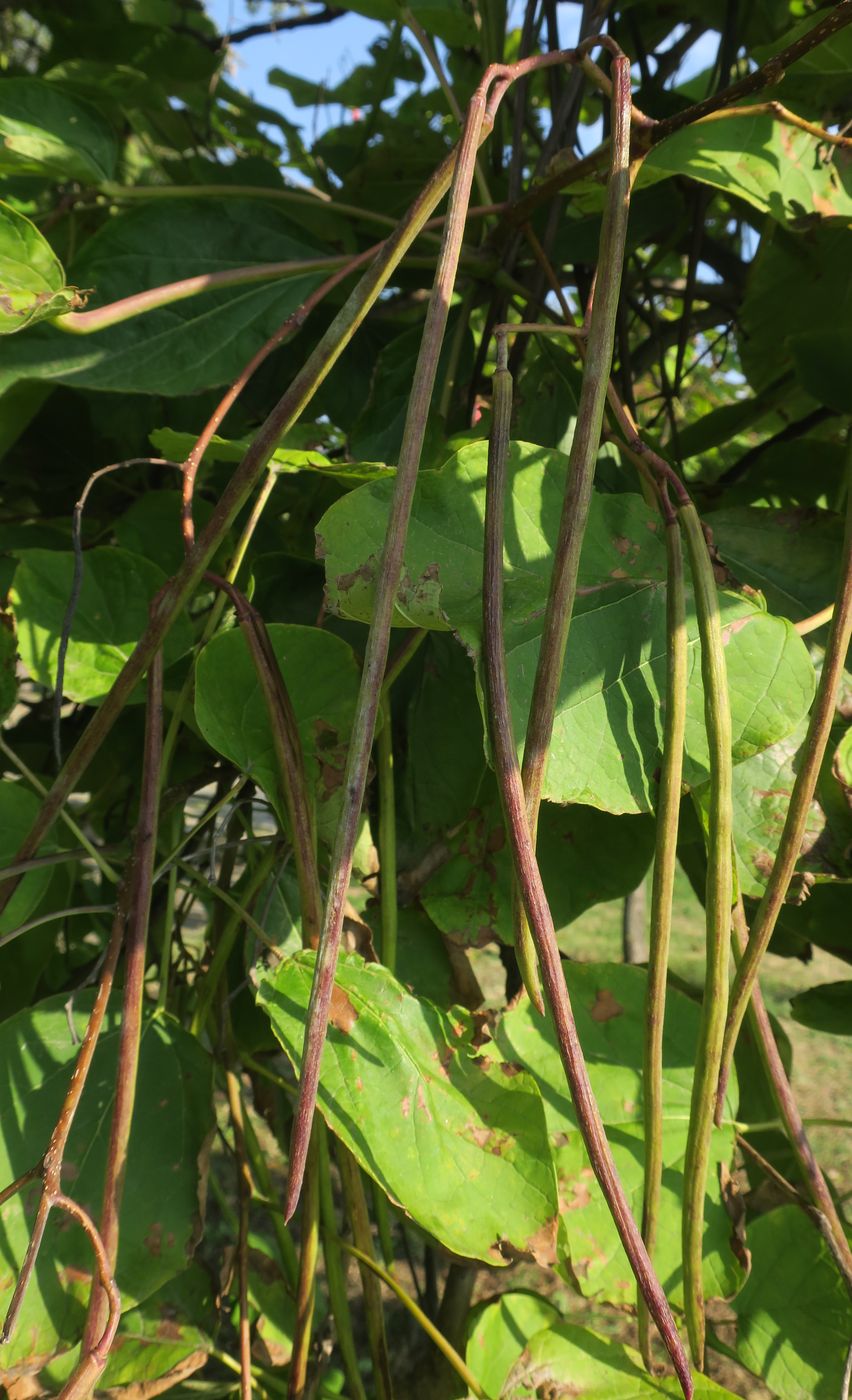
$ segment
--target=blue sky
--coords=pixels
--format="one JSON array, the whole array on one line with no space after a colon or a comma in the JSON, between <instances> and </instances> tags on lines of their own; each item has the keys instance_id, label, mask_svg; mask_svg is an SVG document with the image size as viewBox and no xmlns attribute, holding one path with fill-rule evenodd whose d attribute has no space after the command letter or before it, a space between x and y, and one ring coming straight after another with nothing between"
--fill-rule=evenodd
<instances>
[{"instance_id":1,"label":"blue sky","mask_svg":"<svg viewBox=\"0 0 852 1400\"><path fill-rule=\"evenodd\" d=\"M312 110L295 108L286 92L268 83L266 74L273 66L332 87L365 57L370 42L387 32L385 26L350 12L323 26L303 28L249 40L233 49L236 85L260 102L275 109L300 126L313 125L314 117ZM206 8L223 33L266 18L264 9L250 13L244 0L206 0ZM582 5L562 2L557 9L560 45L569 48L576 42ZM712 64L718 36L706 33L689 55L684 75L690 75ZM319 118L318 131L339 120L339 112L333 109ZM510 23L520 22L523 8L522 0L511 0Z\"/></svg>"}]
</instances>

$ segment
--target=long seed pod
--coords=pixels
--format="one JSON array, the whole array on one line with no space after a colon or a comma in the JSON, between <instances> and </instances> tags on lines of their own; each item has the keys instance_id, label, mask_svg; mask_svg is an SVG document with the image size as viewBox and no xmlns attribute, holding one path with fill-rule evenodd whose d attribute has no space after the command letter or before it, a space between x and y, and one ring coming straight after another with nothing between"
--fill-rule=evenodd
<instances>
[{"instance_id":1,"label":"long seed pod","mask_svg":"<svg viewBox=\"0 0 852 1400\"><path fill-rule=\"evenodd\" d=\"M690 1400L694 1390L689 1367L665 1294L655 1274L619 1178L588 1077L564 977L551 913L543 887L530 829L511 718L503 641L503 539L505 460L506 435L492 436L489 451L483 582L483 652L488 696L492 755L518 881L537 952L547 998L554 1019L561 1058L589 1158L617 1228L633 1272L674 1365L685 1396Z\"/></svg>"},{"instance_id":2,"label":"long seed pod","mask_svg":"<svg viewBox=\"0 0 852 1400\"><path fill-rule=\"evenodd\" d=\"M331 1181L328 1132L324 1121L318 1116L316 1123L319 1151L319 1177L323 1254L325 1263L326 1281L337 1337L337 1344L346 1377L347 1390L353 1400L366 1400L366 1394L360 1374L347 1292L346 1279L341 1254Z\"/></svg>"},{"instance_id":3,"label":"long seed pod","mask_svg":"<svg viewBox=\"0 0 852 1400\"><path fill-rule=\"evenodd\" d=\"M301 1240L293 1349L290 1365L288 1400L302 1400L306 1393L307 1374L316 1298L316 1277L319 1248L320 1187L319 1178L320 1163L317 1136L317 1124L311 1138L306 1169L301 1217Z\"/></svg>"},{"instance_id":4,"label":"long seed pod","mask_svg":"<svg viewBox=\"0 0 852 1400\"><path fill-rule=\"evenodd\" d=\"M290 1219L298 1201L316 1100L321 1058L340 944L346 898L357 831L386 662L393 611L426 423L454 284L472 181L475 154L482 138L490 73L473 94L459 148L448 215L408 408L383 551L376 584L373 611L343 783L343 803L333 848L326 910L306 1020L298 1098L291 1139L285 1218Z\"/></svg>"},{"instance_id":5,"label":"long seed pod","mask_svg":"<svg viewBox=\"0 0 852 1400\"><path fill-rule=\"evenodd\" d=\"M834 717L837 694L852 634L852 432L847 457L847 503L845 535L839 585L819 682L774 864L763 896L753 919L748 942L732 987L717 1094L717 1115L720 1115L737 1038L758 973L760 962L769 944L800 853L809 811Z\"/></svg>"},{"instance_id":6,"label":"long seed pod","mask_svg":"<svg viewBox=\"0 0 852 1400\"><path fill-rule=\"evenodd\" d=\"M347 1216L351 1227L356 1246L370 1263L360 1265L368 1339L373 1366L374 1382L377 1400L393 1400L393 1394L380 1284L375 1270L370 1267L375 1261L371 1228L362 1175L356 1160L342 1142L337 1142L336 1152Z\"/></svg>"},{"instance_id":7,"label":"long seed pod","mask_svg":"<svg viewBox=\"0 0 852 1400\"><path fill-rule=\"evenodd\" d=\"M612 62L611 135L611 160L601 234L596 282L584 362L582 383L571 450L562 511L525 740L522 771L529 823L534 840L575 598L581 550L589 512L611 368L629 210L631 85L629 59L617 55ZM519 900L515 907L514 931L516 948L525 956L529 935L523 933L524 913Z\"/></svg>"},{"instance_id":8,"label":"long seed pod","mask_svg":"<svg viewBox=\"0 0 852 1400\"><path fill-rule=\"evenodd\" d=\"M717 592L711 562L698 515L693 505L680 506L678 513L687 546L695 596L701 648L701 663L710 768L710 801L707 838L706 927L706 967L684 1168L682 1240L686 1321L694 1365L703 1370L705 1339L702 1252L705 1194L716 1091L727 1007L733 891L732 838L732 748L730 708Z\"/></svg>"},{"instance_id":9,"label":"long seed pod","mask_svg":"<svg viewBox=\"0 0 852 1400\"><path fill-rule=\"evenodd\" d=\"M498 491L502 500L505 493L506 462L509 448L513 397L513 379L508 367L506 339L504 334L497 339L497 368L492 380L492 421L490 437L490 449L494 464L489 490ZM534 941L524 911L519 885L516 880L513 884L513 927L515 954L520 975L529 998L540 1014L544 1014L540 975Z\"/></svg>"},{"instance_id":10,"label":"long seed pod","mask_svg":"<svg viewBox=\"0 0 852 1400\"><path fill-rule=\"evenodd\" d=\"M687 661L683 560L679 527L675 515L668 508L666 526L667 574L667 663L663 755L656 818L656 838L651 903L643 1078L645 1165L642 1228L643 1239L652 1262L656 1246L663 1159L663 1041L666 988L671 928L686 711ZM649 1372L653 1366L649 1314L640 1291L637 1301L640 1348Z\"/></svg>"}]
</instances>

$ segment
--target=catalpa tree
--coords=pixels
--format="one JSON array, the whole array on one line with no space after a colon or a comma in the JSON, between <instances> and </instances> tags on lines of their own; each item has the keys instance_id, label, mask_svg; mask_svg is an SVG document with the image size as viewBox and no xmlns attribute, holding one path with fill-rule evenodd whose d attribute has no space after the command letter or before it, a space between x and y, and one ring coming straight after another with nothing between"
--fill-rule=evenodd
<instances>
[{"instance_id":1,"label":"catalpa tree","mask_svg":"<svg viewBox=\"0 0 852 1400\"><path fill-rule=\"evenodd\" d=\"M852 3L582 5L567 48L554 0L511 11L497 0L364 0L339 8L260 7L244 29L221 34L200 0L15 0L0 7L0 387L3 777L0 783L0 1220L4 1374L10 1397L173 1396L519 1397L776 1396L781 1400L848 1400L852 1272L840 1173L824 1173L810 1142L810 1082L761 996L761 976L779 957L814 962L792 1012L826 1046L841 1133L852 982L819 970L852 959L850 678L850 285ZM380 23L365 59L332 87L275 66L282 111L240 88L239 46L310 25L322 46L348 8ZM584 912L635 895L648 882L647 952L603 962ZM701 953L681 975L679 903L691 886Z\"/></svg>"}]
</instances>

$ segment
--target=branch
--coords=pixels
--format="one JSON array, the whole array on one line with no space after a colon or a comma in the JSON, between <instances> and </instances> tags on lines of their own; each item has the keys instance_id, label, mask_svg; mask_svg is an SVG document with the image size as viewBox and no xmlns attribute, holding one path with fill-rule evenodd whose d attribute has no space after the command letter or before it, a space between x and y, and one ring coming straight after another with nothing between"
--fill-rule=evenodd
<instances>
[{"instance_id":1,"label":"branch","mask_svg":"<svg viewBox=\"0 0 852 1400\"><path fill-rule=\"evenodd\" d=\"M212 36L205 35L187 25L171 25L172 32L190 36L214 52L255 38L299 28L327 24L347 12L343 9L327 6L320 11L305 15L301 14L255 23L222 35Z\"/></svg>"},{"instance_id":2,"label":"branch","mask_svg":"<svg viewBox=\"0 0 852 1400\"><path fill-rule=\"evenodd\" d=\"M732 829L732 749L730 703L717 591L711 561L698 515L693 505L679 508L679 517L687 545L699 628L705 721L710 763L710 800L707 841L706 920L706 968L683 1173L682 1241L685 1313L693 1360L698 1369L704 1369L705 1325L702 1262L705 1198L716 1086L721 1059L727 1001L733 888Z\"/></svg>"},{"instance_id":3,"label":"branch","mask_svg":"<svg viewBox=\"0 0 852 1400\"><path fill-rule=\"evenodd\" d=\"M588 1076L562 967L551 913L537 863L511 719L503 637L503 481L509 434L509 421L494 422L489 450L483 582L483 653L488 695L492 757L527 919L534 939L545 988L555 1024L559 1051L588 1155L640 1287L675 1366L685 1396L690 1400L693 1388L689 1367L666 1297L655 1274L620 1181Z\"/></svg>"},{"instance_id":4,"label":"branch","mask_svg":"<svg viewBox=\"0 0 852 1400\"><path fill-rule=\"evenodd\" d=\"M655 145L682 128L706 117L720 109L732 106L745 97L781 82L787 69L806 54L852 22L852 0L841 0L823 19L810 30L744 78L713 95L657 123L650 135L650 144Z\"/></svg>"}]
</instances>

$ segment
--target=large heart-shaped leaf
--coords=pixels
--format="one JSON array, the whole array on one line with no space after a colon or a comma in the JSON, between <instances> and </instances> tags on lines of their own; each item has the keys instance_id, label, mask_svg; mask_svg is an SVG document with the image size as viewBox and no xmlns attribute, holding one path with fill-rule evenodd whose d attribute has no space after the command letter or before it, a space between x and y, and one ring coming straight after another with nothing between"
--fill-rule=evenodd
<instances>
[{"instance_id":1,"label":"large heart-shaped leaf","mask_svg":"<svg viewBox=\"0 0 852 1400\"><path fill-rule=\"evenodd\" d=\"M736 195L780 223L800 221L813 216L848 218L852 215L852 177L844 151L835 159L826 159L835 152L809 133L761 113L731 116L716 114L716 119L685 126L652 149L643 163L648 174L684 175Z\"/></svg>"},{"instance_id":2,"label":"large heart-shaped leaf","mask_svg":"<svg viewBox=\"0 0 852 1400\"><path fill-rule=\"evenodd\" d=\"M637 495L594 495L580 563L577 601L559 697L544 796L556 802L579 802L622 813L652 810L656 794L655 772L659 764L667 644L665 625L665 554L659 522ZM396 608L397 624L454 630L478 659L481 640L482 548L487 446L478 442L460 449L439 472L424 472L417 486ZM563 453L516 442L511 448L504 557L507 672L516 736L523 736L530 703L567 463ZM731 701L735 761L741 761L789 733L808 710L814 689L813 669L804 645L789 622L766 614L751 600L725 593L720 596ZM387 519L390 485L377 482L358 489L326 511L317 528L318 552L325 561L328 604L345 616L370 619L374 582ZM684 778L691 786L705 781L709 772L696 620L689 602L689 680Z\"/></svg>"},{"instance_id":3,"label":"large heart-shaped leaf","mask_svg":"<svg viewBox=\"0 0 852 1400\"><path fill-rule=\"evenodd\" d=\"M649 816L616 816L590 807L574 805L568 807L547 803L541 811L538 830L537 854L556 928L561 930L594 904L624 896L638 885L652 860L655 828ZM480 944L495 939L512 942L512 861L493 776L488 774L479 802L462 825L447 840L448 858L424 885L420 896L425 910L440 929L467 943Z\"/></svg>"},{"instance_id":4,"label":"large heart-shaped leaf","mask_svg":"<svg viewBox=\"0 0 852 1400\"><path fill-rule=\"evenodd\" d=\"M323 1052L318 1101L323 1116L369 1174L419 1224L455 1253L500 1266L519 1253L546 1262L553 1259L557 1217L556 1187L540 1095L530 1076L477 1053L474 1018L457 1007L447 1013L408 993L385 968L352 954L341 957L332 1001L331 1024ZM258 996L289 1059L298 1070L315 957L305 951L261 977Z\"/></svg>"},{"instance_id":5,"label":"large heart-shaped leaf","mask_svg":"<svg viewBox=\"0 0 852 1400\"><path fill-rule=\"evenodd\" d=\"M619 1238L585 1153L558 1052L552 1020L539 1017L525 1000L502 1016L494 1035L498 1052L530 1070L541 1088L560 1189L560 1256L583 1292L619 1304L632 1302L636 1290ZM592 1085L617 1165L637 1222L641 1219L644 1168L642 1062L647 975L644 969L620 964L562 964ZM682 1299L680 1232L684 1158L700 1012L698 1006L685 995L669 987L663 1047L664 1073L663 1175L656 1268L671 1299ZM731 1228L714 1169L710 1177L705 1205L704 1279L707 1296L730 1296L743 1277L730 1245ZM734 1148L734 1129L730 1124L713 1131L712 1154L714 1162L729 1162ZM727 1103L727 1117L732 1120L738 1092L732 1085Z\"/></svg>"},{"instance_id":6,"label":"large heart-shaped leaf","mask_svg":"<svg viewBox=\"0 0 852 1400\"><path fill-rule=\"evenodd\" d=\"M495 1300L479 1308L470 1319L465 1359L489 1397L500 1396L507 1377L522 1351L527 1340L549 1326L560 1323L560 1315L556 1307L538 1294L519 1291L510 1291L502 1294Z\"/></svg>"},{"instance_id":7,"label":"large heart-shaped leaf","mask_svg":"<svg viewBox=\"0 0 852 1400\"><path fill-rule=\"evenodd\" d=\"M833 345L835 328L848 326L852 312L852 292L847 274L852 248L852 234L842 221L829 221L801 235L773 227L770 235L764 232L756 258L750 268L740 318L739 344L743 368L754 390L762 390L795 365L794 344L798 335L825 332L829 354ZM820 354L819 342L810 344L810 352ZM814 387L809 376L808 389Z\"/></svg>"},{"instance_id":8,"label":"large heart-shaped leaf","mask_svg":"<svg viewBox=\"0 0 852 1400\"><path fill-rule=\"evenodd\" d=\"M63 693L76 702L95 703L102 699L123 667L149 622L149 606L166 581L165 573L146 558L118 548L100 547L85 552L82 583L71 629L64 674ZM51 690L56 682L56 660L67 606L73 588L74 556L65 551L33 549L22 551L10 596L17 622L20 656L30 676ZM190 623L180 616L164 642L164 658L168 665L190 650L193 639Z\"/></svg>"},{"instance_id":9,"label":"large heart-shaped leaf","mask_svg":"<svg viewBox=\"0 0 852 1400\"><path fill-rule=\"evenodd\" d=\"M84 388L177 396L229 382L286 316L297 309L324 275L304 273L207 291L122 322L91 335L72 336L47 327L15 342L15 355L6 354L0 377L0 391L20 378L50 379ZM78 286L93 289L88 306L90 310L134 294L186 278L254 265L317 258L324 250L301 240L299 229L276 207L259 200L224 200L211 220L209 201L171 198L164 204L154 201L115 216L83 246L69 273Z\"/></svg>"},{"instance_id":10,"label":"large heart-shaped leaf","mask_svg":"<svg viewBox=\"0 0 852 1400\"><path fill-rule=\"evenodd\" d=\"M318 831L330 840L338 810L346 751L358 691L359 673L353 650L337 636L319 629L287 624L271 624L268 633L295 712L309 779L316 794ZM286 809L281 789L266 705L248 648L240 631L236 630L216 635L201 652L196 663L195 714L204 739L262 786L283 820Z\"/></svg>"},{"instance_id":11,"label":"large heart-shaped leaf","mask_svg":"<svg viewBox=\"0 0 852 1400\"><path fill-rule=\"evenodd\" d=\"M118 152L117 142L112 130L94 106L65 92L57 85L41 79L24 77L6 77L0 87L0 173L46 173L57 179L97 185L113 177Z\"/></svg>"},{"instance_id":12,"label":"large heart-shaped leaf","mask_svg":"<svg viewBox=\"0 0 852 1400\"><path fill-rule=\"evenodd\" d=\"M852 1308L839 1271L813 1222L793 1205L756 1217L748 1231L753 1265L743 1290L732 1303L738 1319L737 1353L749 1370L762 1377L778 1400L834 1400L839 1395L852 1329Z\"/></svg>"},{"instance_id":13,"label":"large heart-shaped leaf","mask_svg":"<svg viewBox=\"0 0 852 1400\"><path fill-rule=\"evenodd\" d=\"M214 1123L211 1105L212 1063L199 1044L168 1017L148 1019L143 1028L135 1110L121 1216L117 1276L124 1310L135 1306L184 1269L195 1245L199 1222L200 1158ZM79 1050L94 993L86 990L69 1001L65 993L15 1015L0 1026L0 1058L6 1071L0 1084L0 1181L9 1182L31 1167L48 1145ZM36 1370L54 1353L69 1349L81 1336L94 1267L91 1249L83 1233L57 1213L52 1218L11 1346L3 1354L12 1374ZM98 1220L114 1094L121 1017L118 1006L109 1011L65 1154L63 1187ZM40 1189L37 1180L0 1207L3 1247L0 1263L0 1310L5 1311L28 1240Z\"/></svg>"},{"instance_id":14,"label":"large heart-shaped leaf","mask_svg":"<svg viewBox=\"0 0 852 1400\"><path fill-rule=\"evenodd\" d=\"M54 317L70 310L80 302L76 289L66 286L63 267L46 240L31 221L0 200L0 335L12 334L40 320Z\"/></svg>"},{"instance_id":15,"label":"large heart-shaped leaf","mask_svg":"<svg viewBox=\"0 0 852 1400\"><path fill-rule=\"evenodd\" d=\"M771 611L798 621L810 616L834 600L844 530L840 517L823 510L777 510L743 506L723 508L705 517L721 558L739 581L762 590Z\"/></svg>"},{"instance_id":16,"label":"large heart-shaped leaf","mask_svg":"<svg viewBox=\"0 0 852 1400\"><path fill-rule=\"evenodd\" d=\"M586 1400L647 1400L662 1396L679 1397L682 1393L679 1382L673 1377L649 1375L638 1354L630 1348L572 1323L563 1322L535 1334L528 1342L521 1357L507 1378L499 1400L518 1400L522 1397L576 1395ZM733 1394L705 1376L695 1374L693 1400L734 1400Z\"/></svg>"}]
</instances>

